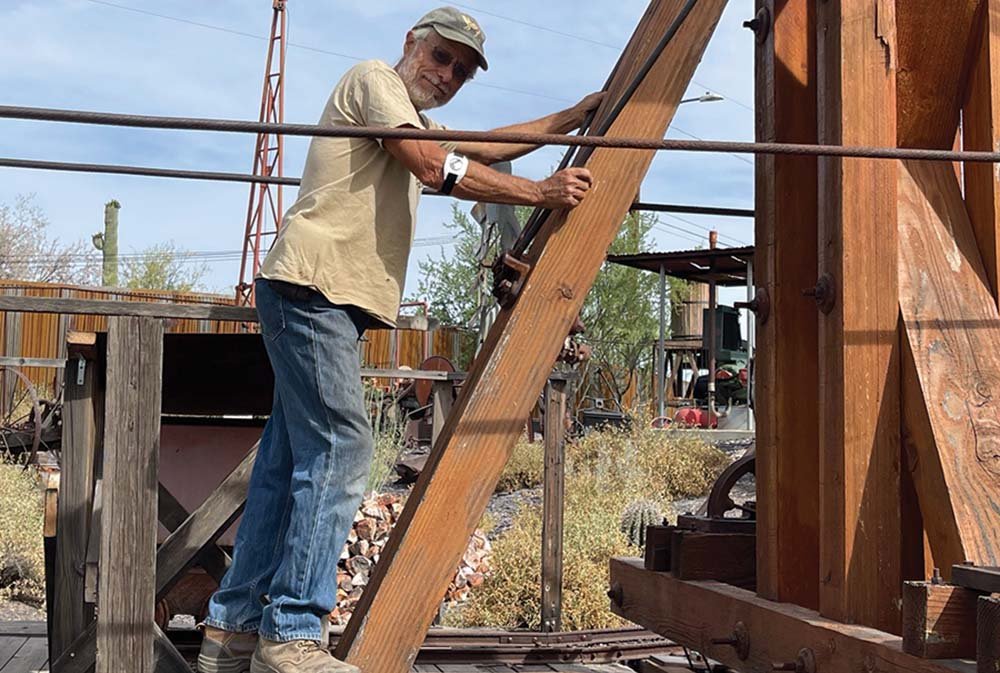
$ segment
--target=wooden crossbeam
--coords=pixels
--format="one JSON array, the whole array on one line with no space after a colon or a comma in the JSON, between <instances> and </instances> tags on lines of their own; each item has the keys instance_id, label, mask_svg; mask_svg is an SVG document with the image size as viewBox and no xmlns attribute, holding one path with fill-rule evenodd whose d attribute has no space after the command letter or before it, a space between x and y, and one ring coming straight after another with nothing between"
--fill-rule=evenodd
<instances>
[{"instance_id":1,"label":"wooden crossbeam","mask_svg":"<svg viewBox=\"0 0 1000 673\"><path fill-rule=\"evenodd\" d=\"M976 26L979 34L974 37L972 44L975 48L966 90L962 121L964 148L968 150L994 150L1000 147L1000 0L982 0L983 7ZM995 166L965 164L964 169L966 204L994 300L1000 306L1000 189L997 182Z\"/></svg>"},{"instance_id":2,"label":"wooden crossbeam","mask_svg":"<svg viewBox=\"0 0 1000 673\"><path fill-rule=\"evenodd\" d=\"M337 649L339 656L367 671L406 673L414 660L450 578L482 514L527 415L544 384L564 338L579 310L653 157L648 151L593 151L587 164L594 176L594 188L579 207L568 213L556 213L547 220L532 248L533 268L514 306L500 314L410 498ZM606 135L662 137L726 4L724 0L700 0ZM641 23L612 82L608 99L596 118L598 123L616 101L616 92L622 90L685 3L678 0L655 0Z\"/></svg>"},{"instance_id":3,"label":"wooden crossbeam","mask_svg":"<svg viewBox=\"0 0 1000 673\"><path fill-rule=\"evenodd\" d=\"M975 673L975 665L968 662L928 660L902 653L900 637L872 628L841 623L799 606L766 600L749 591L717 582L689 582L676 579L669 573L644 571L640 559L614 558L609 566L613 593L616 597L612 611L730 668L750 673L771 673L776 665L796 662L801 649L811 650L815 666L800 671L815 670L823 673L894 672L901 673ZM738 623L742 623L748 637L746 657L741 659L734 646L711 641L730 639Z\"/></svg>"},{"instance_id":4,"label":"wooden crossbeam","mask_svg":"<svg viewBox=\"0 0 1000 673\"><path fill-rule=\"evenodd\" d=\"M950 658L961 658L976 659L976 614L978 594L963 587L927 582L905 582L903 593L903 622L902 647L904 652L925 658L937 659Z\"/></svg>"},{"instance_id":5,"label":"wooden crossbeam","mask_svg":"<svg viewBox=\"0 0 1000 673\"><path fill-rule=\"evenodd\" d=\"M764 597L819 608L819 485L818 448L819 409L816 394L803 394L802 388L789 381L813 382L818 379L818 323L812 301L801 291L817 283L817 218L805 214L817 213L817 162L814 157L762 156L757 157L755 281L771 301L769 315L757 312L757 347L755 364L757 517L757 591ZM816 89L816 3L793 0L758 0L758 7L766 7L773 18L767 40L757 47L757 141L813 143L817 142Z\"/></svg>"},{"instance_id":6,"label":"wooden crossbeam","mask_svg":"<svg viewBox=\"0 0 1000 673\"><path fill-rule=\"evenodd\" d=\"M901 624L899 600L902 581L900 566L899 389L895 162L824 158L819 159L819 271L828 278L827 312L819 311L820 581L820 614L840 621L864 624L898 634ZM895 146L896 139L896 50L894 8L892 0L833 0L817 3L819 142L849 145Z\"/></svg>"},{"instance_id":7,"label":"wooden crossbeam","mask_svg":"<svg viewBox=\"0 0 1000 673\"><path fill-rule=\"evenodd\" d=\"M983 267L955 175L946 164L916 162L903 164L899 176L899 268L900 308L906 332L903 347L905 416L913 430L907 433L908 446L912 449L915 481L935 561L947 573L951 565L969 560L984 566L1000 566L1000 409L997 398L1000 393L1000 317L985 279Z\"/></svg>"}]
</instances>

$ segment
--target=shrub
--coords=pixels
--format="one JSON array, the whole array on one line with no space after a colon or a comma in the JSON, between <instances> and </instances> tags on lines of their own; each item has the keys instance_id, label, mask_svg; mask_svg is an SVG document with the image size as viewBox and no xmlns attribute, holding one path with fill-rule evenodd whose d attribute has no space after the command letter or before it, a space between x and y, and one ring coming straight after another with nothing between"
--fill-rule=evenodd
<instances>
[{"instance_id":1,"label":"shrub","mask_svg":"<svg viewBox=\"0 0 1000 673\"><path fill-rule=\"evenodd\" d=\"M625 624L607 608L608 562L612 556L639 555L639 548L630 544L620 528L620 516L629 503L642 499L652 501L665 514L672 511L671 501L676 497L703 495L729 461L724 453L704 442L650 428L640 421L627 430L607 430L592 433L567 448L564 514L564 562L562 626L566 630L612 628ZM452 626L538 629L540 622L541 540L542 514L539 506L521 506L509 529L493 542L492 574L472 595L468 603L446 615L445 623Z\"/></svg>"},{"instance_id":2,"label":"shrub","mask_svg":"<svg viewBox=\"0 0 1000 673\"><path fill-rule=\"evenodd\" d=\"M45 600L44 575L44 542L43 537L44 505L36 471L30 468L26 470L7 456L0 455L0 599L21 601L42 608Z\"/></svg>"},{"instance_id":3,"label":"shrub","mask_svg":"<svg viewBox=\"0 0 1000 673\"><path fill-rule=\"evenodd\" d=\"M542 484L544 472L544 444L540 442L531 443L522 438L515 446L497 484L496 492L502 493L537 487Z\"/></svg>"}]
</instances>

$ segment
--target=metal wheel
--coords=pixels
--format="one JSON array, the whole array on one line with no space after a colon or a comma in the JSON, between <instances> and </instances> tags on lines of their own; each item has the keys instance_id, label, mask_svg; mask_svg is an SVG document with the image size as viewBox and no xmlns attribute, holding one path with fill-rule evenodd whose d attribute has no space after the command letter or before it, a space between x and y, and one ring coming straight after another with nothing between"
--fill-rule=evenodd
<instances>
[{"instance_id":1,"label":"metal wheel","mask_svg":"<svg viewBox=\"0 0 1000 673\"><path fill-rule=\"evenodd\" d=\"M743 456L730 465L717 479L706 502L708 517L719 518L725 517L725 513L733 509L741 510L743 518L755 518L755 507L749 504L743 505L737 505L730 495L733 488L740 479L749 474L755 474L755 453L752 449Z\"/></svg>"},{"instance_id":2,"label":"metal wheel","mask_svg":"<svg viewBox=\"0 0 1000 673\"><path fill-rule=\"evenodd\" d=\"M55 427L58 407L56 403L41 399L35 386L19 369L11 367L0 367L0 451L26 457L23 461L25 465L36 463L39 450L49 450L44 439L46 435L51 436L51 430Z\"/></svg>"}]
</instances>

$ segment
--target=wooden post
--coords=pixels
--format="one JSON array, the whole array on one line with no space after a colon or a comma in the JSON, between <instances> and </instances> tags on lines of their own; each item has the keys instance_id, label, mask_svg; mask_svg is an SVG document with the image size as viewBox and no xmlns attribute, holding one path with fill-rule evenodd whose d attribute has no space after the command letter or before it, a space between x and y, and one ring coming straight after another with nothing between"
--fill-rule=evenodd
<instances>
[{"instance_id":1,"label":"wooden post","mask_svg":"<svg viewBox=\"0 0 1000 673\"><path fill-rule=\"evenodd\" d=\"M904 652L924 658L939 659L976 658L976 611L978 594L963 587L927 582L905 582L903 589L903 619L902 648Z\"/></svg>"},{"instance_id":2,"label":"wooden post","mask_svg":"<svg viewBox=\"0 0 1000 673\"><path fill-rule=\"evenodd\" d=\"M561 631L562 580L563 576L563 510L564 488L564 452L565 420L567 393L567 381L553 374L547 385L545 395L544 438L544 473L541 590L541 628L543 632Z\"/></svg>"},{"instance_id":3,"label":"wooden post","mask_svg":"<svg viewBox=\"0 0 1000 673\"><path fill-rule=\"evenodd\" d=\"M337 648L338 656L363 670L385 673L406 673L414 661L441 598L494 489L530 408L534 405L555 360L629 208L631 199L653 160L652 152L596 149L586 162L596 185L576 209L551 214L531 246L529 258L532 267L513 306L501 312L469 374L455 408L429 458ZM725 0L699 0L608 130L606 136L663 137L726 4ZM679 0L652 2L612 81L606 102L595 118L597 128L615 104L686 3Z\"/></svg>"},{"instance_id":4,"label":"wooden post","mask_svg":"<svg viewBox=\"0 0 1000 673\"><path fill-rule=\"evenodd\" d=\"M57 525L58 536L54 577L48 580L54 584L53 604L48 607L53 614L51 632L49 636L53 662L80 636L93 618L93 610L86 607L84 597L84 573L92 511L96 456L99 439L98 409L103 409L103 402L97 399L104 395L99 383L101 364L97 354L96 335L88 334L81 338L71 334L68 349L68 369L65 381L61 452L61 473Z\"/></svg>"},{"instance_id":5,"label":"wooden post","mask_svg":"<svg viewBox=\"0 0 1000 673\"><path fill-rule=\"evenodd\" d=\"M981 596L978 601L977 620L977 673L1000 673L1000 595Z\"/></svg>"},{"instance_id":6,"label":"wooden post","mask_svg":"<svg viewBox=\"0 0 1000 673\"><path fill-rule=\"evenodd\" d=\"M157 319L116 317L109 320L107 357L107 399L105 435L103 525L99 576L100 608L98 612L96 673L119 673L124 667L135 673L154 673L154 587L157 521L156 510L162 374L163 324Z\"/></svg>"},{"instance_id":7,"label":"wooden post","mask_svg":"<svg viewBox=\"0 0 1000 673\"><path fill-rule=\"evenodd\" d=\"M984 0L977 28L978 35L972 36L977 42L967 86L963 115L964 145L967 150L995 151L1000 145L1000 0ZM1000 304L1000 193L994 165L967 163L965 167L965 199L994 302Z\"/></svg>"},{"instance_id":8,"label":"wooden post","mask_svg":"<svg viewBox=\"0 0 1000 673\"><path fill-rule=\"evenodd\" d=\"M759 311L756 316L758 345L754 365L754 398L756 423L757 535L757 591L762 597L819 609L819 469L818 465L819 413L816 387L809 384L818 380L818 320L812 301L801 292L817 282L817 159L808 157L758 155L756 162L756 224L754 266L757 287L767 293L771 308L766 320ZM816 3L799 0L758 0L758 8L766 6L774 20L766 42L757 47L757 141L816 143Z\"/></svg>"},{"instance_id":9,"label":"wooden post","mask_svg":"<svg viewBox=\"0 0 1000 673\"><path fill-rule=\"evenodd\" d=\"M433 415L432 420L432 446L436 443L454 404L454 382L449 380L441 381L435 380L432 384L432 396L433 404L432 411Z\"/></svg>"},{"instance_id":10,"label":"wooden post","mask_svg":"<svg viewBox=\"0 0 1000 673\"><path fill-rule=\"evenodd\" d=\"M859 623L899 634L901 623L899 428L898 297L896 211L896 163L822 157L819 161L819 283L815 291L819 316L820 578L820 613L839 621ZM829 0L817 4L819 142L829 144L891 146L896 145L896 61L895 6L891 0Z\"/></svg>"}]
</instances>

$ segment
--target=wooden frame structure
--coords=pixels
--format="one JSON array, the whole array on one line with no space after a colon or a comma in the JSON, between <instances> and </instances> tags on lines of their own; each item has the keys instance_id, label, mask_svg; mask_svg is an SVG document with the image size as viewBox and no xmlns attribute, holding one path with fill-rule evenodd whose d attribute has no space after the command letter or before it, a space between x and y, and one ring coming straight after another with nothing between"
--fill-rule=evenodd
<instances>
[{"instance_id":1,"label":"wooden frame structure","mask_svg":"<svg viewBox=\"0 0 1000 673\"><path fill-rule=\"evenodd\" d=\"M714 582L689 582L669 573L645 570L639 561L615 559L610 567L614 611L740 671L942 671L974 669L975 645L997 639L993 599L947 584L953 564L1000 566L1000 411L995 395L1000 383L1000 315L997 310L998 181L995 167L950 166L940 163L761 155L757 161L756 290L770 308L757 314L757 594ZM1000 2L990 0L758 0L756 8L758 141L922 148L996 148L1000 138L996 106L1000 99ZM979 671L997 670L996 646L979 645ZM934 567L943 571L932 583L903 583L930 578Z\"/></svg>"}]
</instances>

